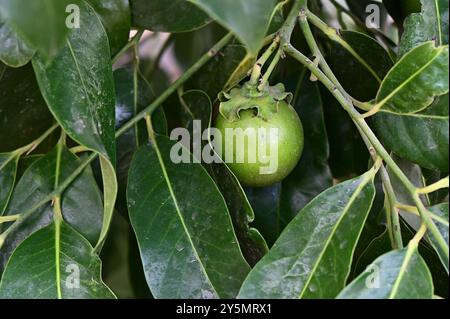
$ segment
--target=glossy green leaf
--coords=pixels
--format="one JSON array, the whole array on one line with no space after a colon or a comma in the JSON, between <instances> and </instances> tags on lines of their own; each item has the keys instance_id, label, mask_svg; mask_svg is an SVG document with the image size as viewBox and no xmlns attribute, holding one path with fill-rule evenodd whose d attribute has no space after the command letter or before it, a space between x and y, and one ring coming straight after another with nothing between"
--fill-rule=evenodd
<instances>
[{"instance_id":1,"label":"glossy green leaf","mask_svg":"<svg viewBox=\"0 0 450 319\"><path fill-rule=\"evenodd\" d=\"M233 32L248 48L252 53L257 54L268 29L271 18L276 5L276 0L255 0L237 1L205 0L188 0L196 4L217 21Z\"/></svg>"},{"instance_id":2,"label":"glossy green leaf","mask_svg":"<svg viewBox=\"0 0 450 319\"><path fill-rule=\"evenodd\" d=\"M157 136L150 144L142 147L135 156L131 166L127 193L130 217L139 245L147 282L155 298L234 298L250 268L241 253L224 200L216 186L200 164L174 164L170 157L171 148L176 144L165 137Z\"/></svg>"},{"instance_id":3,"label":"glossy green leaf","mask_svg":"<svg viewBox=\"0 0 450 319\"><path fill-rule=\"evenodd\" d=\"M33 60L33 64L41 91L51 111L70 137L89 148L97 151L114 163L115 154L114 141L114 84L107 35L98 17L90 6L84 4L80 9L81 18L83 22L79 29L72 29L65 46L49 65L38 53Z\"/></svg>"},{"instance_id":4,"label":"glossy green leaf","mask_svg":"<svg viewBox=\"0 0 450 319\"><path fill-rule=\"evenodd\" d=\"M116 174L114 169L111 164L109 160L103 157L99 157L103 183L104 203L104 210L102 227L99 238L98 242L95 246L96 251L100 251L108 233L113 214L118 191L118 184Z\"/></svg>"},{"instance_id":5,"label":"glossy green leaf","mask_svg":"<svg viewBox=\"0 0 450 319\"><path fill-rule=\"evenodd\" d=\"M436 98L432 105L423 111L415 114L407 114L399 115L380 111L374 118L374 123L377 134L383 143L396 154L421 166L430 169L436 169L447 173L449 169L449 118L448 114L449 94Z\"/></svg>"},{"instance_id":6,"label":"glossy green leaf","mask_svg":"<svg viewBox=\"0 0 450 319\"><path fill-rule=\"evenodd\" d=\"M344 30L340 32L342 38L352 49L347 48L335 42L330 43L327 60L340 82L350 95L361 101L370 101L375 97L382 81L393 65L393 62L388 53L376 40L364 34L359 32Z\"/></svg>"},{"instance_id":7,"label":"glossy green leaf","mask_svg":"<svg viewBox=\"0 0 450 319\"><path fill-rule=\"evenodd\" d=\"M174 0L169 3L165 0L155 0L151 1L145 0L130 0L133 25L153 31L168 32L174 33L191 31L199 28L205 25L212 20L203 12L198 8L187 0Z\"/></svg>"},{"instance_id":8,"label":"glossy green leaf","mask_svg":"<svg viewBox=\"0 0 450 319\"><path fill-rule=\"evenodd\" d=\"M111 56L115 54L128 42L131 25L131 14L129 0L87 0L92 6L100 18L107 32L111 51Z\"/></svg>"},{"instance_id":9,"label":"glossy green leaf","mask_svg":"<svg viewBox=\"0 0 450 319\"><path fill-rule=\"evenodd\" d=\"M412 13L405 21L404 28L405 30L402 36L399 48L399 56L401 57L414 48L428 41L435 41L438 46L449 44L449 2L446 0L421 0L422 8L421 13Z\"/></svg>"},{"instance_id":10,"label":"glossy green leaf","mask_svg":"<svg viewBox=\"0 0 450 319\"><path fill-rule=\"evenodd\" d=\"M417 47L404 56L396 64L390 71L382 83L376 98L377 106L382 108L387 111L394 113L407 114L416 113L428 107L434 101L435 97L448 93L449 89L449 46L435 47L433 42L428 42Z\"/></svg>"},{"instance_id":11,"label":"glossy green leaf","mask_svg":"<svg viewBox=\"0 0 450 319\"><path fill-rule=\"evenodd\" d=\"M133 70L130 68L122 68L114 71L114 75L116 95L116 129L121 127L135 115L153 102L166 88L169 82L166 75L158 70L154 73L151 79L147 80L140 74L138 74L137 89L137 104L134 103L134 87ZM163 135L167 135L168 129L163 109L157 108L152 115L152 122L154 131ZM148 137L145 124L137 125L129 131L136 137L133 143L137 146L147 141Z\"/></svg>"},{"instance_id":12,"label":"glossy green leaf","mask_svg":"<svg viewBox=\"0 0 450 319\"><path fill-rule=\"evenodd\" d=\"M20 158L17 173L17 177L15 177L19 180L24 174L27 169L38 160L45 156L41 154L34 154L27 156L23 156Z\"/></svg>"},{"instance_id":13,"label":"glossy green leaf","mask_svg":"<svg viewBox=\"0 0 450 319\"><path fill-rule=\"evenodd\" d=\"M433 284L430 272L425 262L418 252L416 245L409 245L408 247L400 250L392 251L378 258L359 276L351 283L339 294L338 298L343 299L431 299L433 295Z\"/></svg>"},{"instance_id":14,"label":"glossy green leaf","mask_svg":"<svg viewBox=\"0 0 450 319\"><path fill-rule=\"evenodd\" d=\"M0 148L0 152L9 152L31 143L48 129L52 124L53 118L39 90L34 74L33 70L30 65L15 69L6 66L0 62L0 133L1 139Z\"/></svg>"},{"instance_id":15,"label":"glossy green leaf","mask_svg":"<svg viewBox=\"0 0 450 319\"><path fill-rule=\"evenodd\" d=\"M17 248L8 263L0 283L0 298L61 299L93 299L116 298L111 290L101 281L101 261L94 253L93 249L89 242L63 221L55 222L30 236Z\"/></svg>"},{"instance_id":16,"label":"glossy green leaf","mask_svg":"<svg viewBox=\"0 0 450 319\"><path fill-rule=\"evenodd\" d=\"M78 232L93 244L97 242L102 226L102 216L103 208L101 194L91 172L87 168L70 186L64 193L62 199L62 212L65 221ZM13 215L27 212L54 190L56 174L57 151L56 149L32 164L25 172L18 182L11 196L10 202L4 215ZM46 226L51 222L51 218L53 213L49 203L29 217L18 222L20 226L7 237L4 245L0 248L1 252L0 265L4 265L14 249L27 237L34 232ZM63 149L61 156L60 170L57 180L62 181L70 175L81 164L80 160L67 149Z\"/></svg>"},{"instance_id":17,"label":"glossy green leaf","mask_svg":"<svg viewBox=\"0 0 450 319\"><path fill-rule=\"evenodd\" d=\"M105 238L113 212L117 191L117 183L114 170L115 160L115 145L114 108L115 104L114 83L107 35L97 15L89 5L83 3L80 7L80 18L83 22L79 29L71 29L65 46L52 61L49 65L38 54L33 60L33 64L37 77L39 85L50 109L58 121L70 137L81 144L99 153L104 187L104 220L102 232L96 249L100 248Z\"/></svg>"},{"instance_id":18,"label":"glossy green leaf","mask_svg":"<svg viewBox=\"0 0 450 319\"><path fill-rule=\"evenodd\" d=\"M285 229L269 252L253 269L245 281L239 294L239 298L334 298L345 285L346 279L349 273L354 249L372 204L375 194L375 190L373 182L374 171L372 170L360 177L337 185L327 190L310 202L293 220Z\"/></svg>"},{"instance_id":19,"label":"glossy green leaf","mask_svg":"<svg viewBox=\"0 0 450 319\"><path fill-rule=\"evenodd\" d=\"M20 39L16 32L11 29L11 27L0 18L0 43L3 43L0 47L0 61L12 67L19 67L23 66L29 62L33 56L36 51L33 49Z\"/></svg>"},{"instance_id":20,"label":"glossy green leaf","mask_svg":"<svg viewBox=\"0 0 450 319\"><path fill-rule=\"evenodd\" d=\"M435 220L435 223L439 230L442 236L448 244L449 240L449 203L442 203L429 208L429 211L441 218L442 221L438 220ZM440 257L443 264L448 274L449 271L449 266L444 255L441 259L441 250L436 248L438 246L433 236L428 236L433 246ZM443 222L446 221L446 223Z\"/></svg>"},{"instance_id":21,"label":"glossy green leaf","mask_svg":"<svg viewBox=\"0 0 450 319\"><path fill-rule=\"evenodd\" d=\"M15 181L19 157L13 153L2 153L0 156L0 216L2 216L6 208L10 198Z\"/></svg>"},{"instance_id":22,"label":"glossy green leaf","mask_svg":"<svg viewBox=\"0 0 450 319\"><path fill-rule=\"evenodd\" d=\"M79 0L36 0L32 1L24 0L0 0L0 14L3 18L19 35L24 40L30 45L37 49L44 57L48 58L54 56L64 44L65 39L70 29L66 25L66 19L71 12L66 12L66 8L71 4L79 5Z\"/></svg>"}]
</instances>

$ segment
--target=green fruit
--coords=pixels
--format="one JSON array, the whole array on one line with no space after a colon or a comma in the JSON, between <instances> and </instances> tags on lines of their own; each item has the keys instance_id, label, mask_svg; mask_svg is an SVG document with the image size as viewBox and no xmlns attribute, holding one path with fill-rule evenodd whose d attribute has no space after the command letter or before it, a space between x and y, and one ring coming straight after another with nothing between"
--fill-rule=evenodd
<instances>
[{"instance_id":1,"label":"green fruit","mask_svg":"<svg viewBox=\"0 0 450 319\"><path fill-rule=\"evenodd\" d=\"M284 100L277 100L272 98L273 92L267 92L263 95L254 97L247 87L228 95L229 101L221 104L221 114L216 118L215 126L222 134L222 158L229 166L243 186L256 187L262 187L271 185L284 179L295 167L299 161L303 150L304 138L302 124L298 115L291 105ZM233 153L233 161L229 162L225 156L227 152ZM226 138L227 134L226 129L233 129L233 138ZM241 138L244 142L243 147L238 147L237 142ZM266 158L259 156L260 151L263 155L265 150ZM244 161L236 162L239 157ZM253 160L251 160L251 154L255 154Z\"/></svg>"}]
</instances>

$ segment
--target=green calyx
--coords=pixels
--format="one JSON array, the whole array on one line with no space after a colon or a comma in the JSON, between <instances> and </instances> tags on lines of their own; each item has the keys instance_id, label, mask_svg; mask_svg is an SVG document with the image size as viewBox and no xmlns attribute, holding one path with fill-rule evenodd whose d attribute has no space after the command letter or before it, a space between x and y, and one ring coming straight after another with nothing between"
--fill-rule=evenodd
<instances>
[{"instance_id":1,"label":"green calyx","mask_svg":"<svg viewBox=\"0 0 450 319\"><path fill-rule=\"evenodd\" d=\"M257 116L266 121L270 120L271 117L278 112L278 106L281 101L290 104L293 98L292 93L286 92L283 84L278 84L274 86L267 86L261 91L248 83L247 83L240 87L234 88L228 93L222 92L219 98L221 101L219 109L221 115L231 122L233 122L239 119L239 112L242 110L257 109Z\"/></svg>"}]
</instances>

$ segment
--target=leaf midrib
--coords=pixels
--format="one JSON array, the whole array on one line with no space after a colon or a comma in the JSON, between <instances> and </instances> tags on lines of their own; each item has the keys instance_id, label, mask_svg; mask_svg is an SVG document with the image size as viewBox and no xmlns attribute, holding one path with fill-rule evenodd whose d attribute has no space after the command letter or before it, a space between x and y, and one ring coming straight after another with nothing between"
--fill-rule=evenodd
<instances>
[{"instance_id":1,"label":"leaf midrib","mask_svg":"<svg viewBox=\"0 0 450 319\"><path fill-rule=\"evenodd\" d=\"M441 22L440 9L438 0L435 0L436 15L437 21L438 31L439 45L442 45L443 43L443 38Z\"/></svg>"},{"instance_id":2,"label":"leaf midrib","mask_svg":"<svg viewBox=\"0 0 450 319\"><path fill-rule=\"evenodd\" d=\"M410 244L408 247L397 277L394 283L390 294L389 295L388 299L394 299L396 294L398 293L398 290L401 282L406 272L406 269L409 263L416 248L416 247Z\"/></svg>"},{"instance_id":3,"label":"leaf midrib","mask_svg":"<svg viewBox=\"0 0 450 319\"><path fill-rule=\"evenodd\" d=\"M442 120L449 120L449 116L440 115L422 114L414 112L415 113L400 113L389 110L383 109L382 109L378 112L381 113L385 113L402 116L405 117L411 117L427 119Z\"/></svg>"},{"instance_id":4,"label":"leaf midrib","mask_svg":"<svg viewBox=\"0 0 450 319\"><path fill-rule=\"evenodd\" d=\"M367 172L364 178L355 190L346 206L345 207L343 212L336 223L330 235L325 243L317 260L314 264L314 266L308 277L308 278L298 298L301 299L310 283L315 272L320 263L323 256L328 248L331 239L334 235L339 227L340 224L346 215L349 210L351 206L359 195L361 191L368 183L373 177Z\"/></svg>"},{"instance_id":5,"label":"leaf midrib","mask_svg":"<svg viewBox=\"0 0 450 319\"><path fill-rule=\"evenodd\" d=\"M87 87L84 81L79 64L72 47L70 42L67 38L66 42L72 58L74 62L77 72L81 82L84 93L89 103L88 110L89 113L93 119L97 119L95 118L92 112L92 108L93 104L88 93ZM98 131L97 125L93 125L94 130L95 128L95 132L100 138L101 136Z\"/></svg>"},{"instance_id":6,"label":"leaf midrib","mask_svg":"<svg viewBox=\"0 0 450 319\"><path fill-rule=\"evenodd\" d=\"M61 221L55 221L55 265L56 277L57 297L58 299L62 299L61 279L60 258L61 249L60 246Z\"/></svg>"},{"instance_id":7,"label":"leaf midrib","mask_svg":"<svg viewBox=\"0 0 450 319\"><path fill-rule=\"evenodd\" d=\"M424 65L415 72L398 86L388 95L381 101L377 103L377 107L381 108L408 84L420 74L422 73L422 71L429 67L441 54L443 52L444 48L440 47L442 48L435 48L436 50L435 54L432 59L431 59ZM417 112L421 111L422 110L427 107L422 107L422 108L416 111ZM387 74L385 80L389 77L389 74ZM382 85L380 89L380 93L381 92L381 88L384 86ZM400 60L399 62L398 66L399 64L400 66ZM405 57L407 56L406 54Z\"/></svg>"},{"instance_id":8,"label":"leaf midrib","mask_svg":"<svg viewBox=\"0 0 450 319\"><path fill-rule=\"evenodd\" d=\"M178 201L173 190L171 182L167 172L166 167L164 162L155 137L152 137L152 144L154 148L165 180L171 197L172 197L173 202L180 221L187 236L189 242L198 261L205 276L214 292L216 296L220 297L215 288L208 274L201 258L200 257L198 252L192 240L189 232L186 225L179 206Z\"/></svg>"}]
</instances>

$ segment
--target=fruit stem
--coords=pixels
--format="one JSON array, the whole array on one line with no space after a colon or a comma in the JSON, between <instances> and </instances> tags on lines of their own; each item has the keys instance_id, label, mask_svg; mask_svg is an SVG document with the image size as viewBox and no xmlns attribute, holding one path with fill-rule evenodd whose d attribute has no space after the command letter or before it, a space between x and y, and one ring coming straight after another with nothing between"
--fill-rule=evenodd
<instances>
[{"instance_id":1,"label":"fruit stem","mask_svg":"<svg viewBox=\"0 0 450 319\"><path fill-rule=\"evenodd\" d=\"M271 75L278 64L280 60L282 52L281 48L280 50L278 50L271 63L265 73L258 88L259 91L262 92L268 83Z\"/></svg>"},{"instance_id":2,"label":"fruit stem","mask_svg":"<svg viewBox=\"0 0 450 319\"><path fill-rule=\"evenodd\" d=\"M293 4L290 12L282 28L280 29L279 34L280 34L281 46L283 46L290 43L291 37L296 24L297 24L298 17L298 13L302 10L306 10L307 6L307 0L296 0Z\"/></svg>"},{"instance_id":3,"label":"fruit stem","mask_svg":"<svg viewBox=\"0 0 450 319\"><path fill-rule=\"evenodd\" d=\"M261 76L263 67L267 61L275 51L277 48L279 44L280 40L279 36L276 36L273 41L272 43L263 54L257 61L253 68L250 79L249 84L253 86L258 86Z\"/></svg>"}]
</instances>

